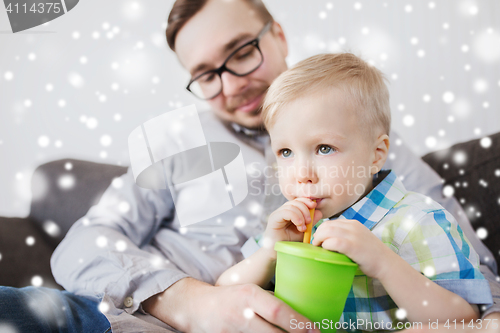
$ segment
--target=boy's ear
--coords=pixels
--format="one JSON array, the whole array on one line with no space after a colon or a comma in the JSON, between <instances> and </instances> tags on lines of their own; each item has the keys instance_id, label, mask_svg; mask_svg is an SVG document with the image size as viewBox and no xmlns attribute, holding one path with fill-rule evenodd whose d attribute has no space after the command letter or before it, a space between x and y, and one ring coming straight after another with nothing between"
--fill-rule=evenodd
<instances>
[{"instance_id":1,"label":"boy's ear","mask_svg":"<svg viewBox=\"0 0 500 333\"><path fill-rule=\"evenodd\" d=\"M374 155L372 166L371 174L374 174L380 171L385 163L388 156L389 146L390 148L390 142L388 134L382 134L377 138L375 146Z\"/></svg>"}]
</instances>

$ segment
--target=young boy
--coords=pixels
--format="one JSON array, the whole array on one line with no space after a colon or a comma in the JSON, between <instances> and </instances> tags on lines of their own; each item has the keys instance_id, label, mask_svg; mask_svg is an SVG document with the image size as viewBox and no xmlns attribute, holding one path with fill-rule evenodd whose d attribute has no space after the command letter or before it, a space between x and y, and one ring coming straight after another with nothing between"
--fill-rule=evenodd
<instances>
[{"instance_id":1,"label":"young boy","mask_svg":"<svg viewBox=\"0 0 500 333\"><path fill-rule=\"evenodd\" d=\"M265 287L274 275L276 260L274 245L277 241L301 241L307 224L319 222L314 226L312 244L345 254L359 265L363 275L356 275L340 321L357 323L357 328L372 330L378 324L396 323L406 318L409 322L421 322L425 328L429 322L452 320L469 322L478 318L479 312L476 304L488 304L492 302L491 293L487 282L479 271L479 258L451 214L430 198L406 190L393 171L381 169L386 160L389 147L390 114L389 95L382 73L354 55L346 53L317 55L301 62L278 77L269 89L263 107L263 117L277 159L281 192L289 201L270 215L265 232L259 243L263 246L248 258L223 273L217 281L217 285L251 283ZM315 207L313 222L308 212Z\"/></svg>"}]
</instances>

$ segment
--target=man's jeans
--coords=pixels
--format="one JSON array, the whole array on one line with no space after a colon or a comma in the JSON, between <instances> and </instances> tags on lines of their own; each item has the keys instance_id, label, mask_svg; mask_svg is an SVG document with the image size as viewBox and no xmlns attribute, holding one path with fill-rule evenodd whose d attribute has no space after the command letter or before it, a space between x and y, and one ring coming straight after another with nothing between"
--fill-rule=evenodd
<instances>
[{"instance_id":1,"label":"man's jeans","mask_svg":"<svg viewBox=\"0 0 500 333\"><path fill-rule=\"evenodd\" d=\"M13 288L0 286L0 333L18 333L31 332L36 333L57 332L111 333L110 324L104 315L100 312L96 301L64 291L40 287Z\"/></svg>"}]
</instances>

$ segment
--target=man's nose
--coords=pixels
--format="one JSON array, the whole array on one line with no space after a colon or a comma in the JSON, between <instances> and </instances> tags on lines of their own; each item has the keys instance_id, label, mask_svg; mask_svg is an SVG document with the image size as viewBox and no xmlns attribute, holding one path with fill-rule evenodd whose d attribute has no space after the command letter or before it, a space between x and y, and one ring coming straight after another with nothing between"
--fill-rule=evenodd
<instances>
[{"instance_id":1,"label":"man's nose","mask_svg":"<svg viewBox=\"0 0 500 333\"><path fill-rule=\"evenodd\" d=\"M221 74L222 86L223 88L222 93L226 96L232 96L237 95L243 92L249 84L249 80L248 76L242 76L242 77L234 75L226 71Z\"/></svg>"},{"instance_id":2,"label":"man's nose","mask_svg":"<svg viewBox=\"0 0 500 333\"><path fill-rule=\"evenodd\" d=\"M298 183L312 183L314 184L318 182L318 177L317 173L313 164L310 160L306 160L304 161L299 161L297 164L295 172L295 176Z\"/></svg>"}]
</instances>

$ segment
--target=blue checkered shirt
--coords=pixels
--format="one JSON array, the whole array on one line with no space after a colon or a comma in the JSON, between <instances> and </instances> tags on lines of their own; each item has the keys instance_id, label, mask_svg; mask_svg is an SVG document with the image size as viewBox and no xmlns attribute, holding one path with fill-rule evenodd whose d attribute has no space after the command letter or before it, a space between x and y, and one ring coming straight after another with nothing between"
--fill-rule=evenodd
<instances>
[{"instance_id":1,"label":"blue checkered shirt","mask_svg":"<svg viewBox=\"0 0 500 333\"><path fill-rule=\"evenodd\" d=\"M393 171L383 171L378 174L380 178L384 177L369 194L343 212L338 218L323 219L314 226L313 234L321 223L327 220L346 219L357 220L371 230L380 240L417 270L442 287L460 296L471 304L492 304L492 299L489 285L479 270L479 257L466 238L452 215L441 206L430 198L418 193L407 191ZM356 327L360 330L372 330L376 322L392 323L393 329L400 320L395 315L398 308L379 281L368 277L358 270L355 276L353 285L349 293L340 322L352 323L360 319L361 326Z\"/></svg>"}]
</instances>

